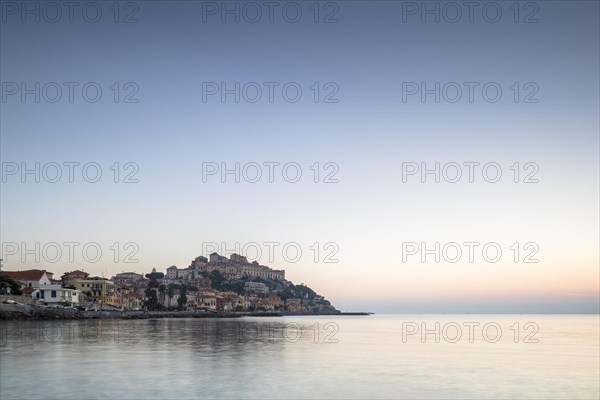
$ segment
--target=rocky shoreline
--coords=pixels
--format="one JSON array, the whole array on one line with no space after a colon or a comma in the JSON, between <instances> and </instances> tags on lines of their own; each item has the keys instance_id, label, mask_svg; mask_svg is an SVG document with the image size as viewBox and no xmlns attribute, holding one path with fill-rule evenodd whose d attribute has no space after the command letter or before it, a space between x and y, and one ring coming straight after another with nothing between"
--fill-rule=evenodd
<instances>
[{"instance_id":1,"label":"rocky shoreline","mask_svg":"<svg viewBox=\"0 0 600 400\"><path fill-rule=\"evenodd\" d=\"M0 311L0 320L67 320L90 319L146 319L169 318L230 318L255 317L309 316L330 315L340 316L347 315L349 316L370 315L373 313L360 312L348 313L337 312L325 313L299 313L277 312L209 312L187 311L79 311L68 309L61 309L43 308L32 306L17 306L5 307L8 305L4 305Z\"/></svg>"}]
</instances>

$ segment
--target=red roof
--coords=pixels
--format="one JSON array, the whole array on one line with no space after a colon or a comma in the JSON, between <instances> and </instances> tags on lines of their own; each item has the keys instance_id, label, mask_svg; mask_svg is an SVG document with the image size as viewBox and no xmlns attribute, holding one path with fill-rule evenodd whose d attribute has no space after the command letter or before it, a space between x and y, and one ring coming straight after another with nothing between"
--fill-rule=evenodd
<instances>
[{"instance_id":1,"label":"red roof","mask_svg":"<svg viewBox=\"0 0 600 400\"><path fill-rule=\"evenodd\" d=\"M6 276L14 280L40 280L46 272L45 270L31 269L33 270L19 271L4 271L0 272L0 275Z\"/></svg>"},{"instance_id":2,"label":"red roof","mask_svg":"<svg viewBox=\"0 0 600 400\"><path fill-rule=\"evenodd\" d=\"M26 294L32 294L36 289L32 287L27 287L23 289L22 292Z\"/></svg>"}]
</instances>

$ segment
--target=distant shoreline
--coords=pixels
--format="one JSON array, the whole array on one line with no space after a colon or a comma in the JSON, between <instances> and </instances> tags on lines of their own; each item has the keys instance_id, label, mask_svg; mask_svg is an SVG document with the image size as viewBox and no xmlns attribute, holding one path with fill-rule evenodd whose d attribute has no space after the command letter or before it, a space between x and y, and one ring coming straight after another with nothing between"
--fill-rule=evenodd
<instances>
[{"instance_id":1,"label":"distant shoreline","mask_svg":"<svg viewBox=\"0 0 600 400\"><path fill-rule=\"evenodd\" d=\"M151 319L174 318L231 318L254 317L273 317L296 316L366 316L374 314L367 312L309 313L267 312L209 312L187 311L83 311L79 312L63 309L41 309L28 312L17 310L8 311L4 310L0 310L0 320L71 320L94 319Z\"/></svg>"}]
</instances>

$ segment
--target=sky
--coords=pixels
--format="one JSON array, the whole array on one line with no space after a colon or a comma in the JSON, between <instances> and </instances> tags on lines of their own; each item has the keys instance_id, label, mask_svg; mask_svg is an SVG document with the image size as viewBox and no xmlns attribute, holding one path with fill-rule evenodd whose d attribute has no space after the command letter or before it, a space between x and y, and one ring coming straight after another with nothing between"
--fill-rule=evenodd
<instances>
[{"instance_id":1,"label":"sky","mask_svg":"<svg viewBox=\"0 0 600 400\"><path fill-rule=\"evenodd\" d=\"M242 253L268 267L286 270L287 279L308 285L344 311L415 312L598 313L600 308L599 211L599 2L589 1L482 2L470 9L461 2L344 1L214 2L189 1L83 2L72 8L59 3L1 1L0 48L0 154L2 167L0 228L4 269L44 268L58 275L77 268L107 278L121 271L164 271L172 264L184 269L198 255Z\"/></svg>"}]
</instances>

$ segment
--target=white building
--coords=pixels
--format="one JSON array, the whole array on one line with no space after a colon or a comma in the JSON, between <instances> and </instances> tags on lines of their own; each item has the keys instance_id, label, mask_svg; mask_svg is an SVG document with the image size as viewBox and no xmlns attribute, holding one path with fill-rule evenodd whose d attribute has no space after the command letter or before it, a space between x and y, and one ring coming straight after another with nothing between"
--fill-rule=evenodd
<instances>
[{"instance_id":1,"label":"white building","mask_svg":"<svg viewBox=\"0 0 600 400\"><path fill-rule=\"evenodd\" d=\"M165 278L169 280L172 280L177 279L178 275L178 269L176 266L172 266L167 268Z\"/></svg>"},{"instance_id":2,"label":"white building","mask_svg":"<svg viewBox=\"0 0 600 400\"><path fill-rule=\"evenodd\" d=\"M53 283L51 281L53 274L43 270L31 269L33 270L17 271L3 271L2 275L8 277L21 284L21 289L30 288L37 288L43 285L48 285Z\"/></svg>"},{"instance_id":3,"label":"white building","mask_svg":"<svg viewBox=\"0 0 600 400\"><path fill-rule=\"evenodd\" d=\"M219 255L218 253L214 252L213 253L209 255L210 264L211 263L224 263L229 262L229 259L227 257Z\"/></svg>"},{"instance_id":4,"label":"white building","mask_svg":"<svg viewBox=\"0 0 600 400\"><path fill-rule=\"evenodd\" d=\"M268 267L260 265L257 263L253 263L251 264L244 264L240 265L241 272L243 275L252 276L277 280L285 280L285 270L274 270Z\"/></svg>"},{"instance_id":5,"label":"white building","mask_svg":"<svg viewBox=\"0 0 600 400\"><path fill-rule=\"evenodd\" d=\"M268 286L261 282L247 282L244 284L244 288L246 292L250 292L259 293L265 294L269 292Z\"/></svg>"},{"instance_id":6,"label":"white building","mask_svg":"<svg viewBox=\"0 0 600 400\"><path fill-rule=\"evenodd\" d=\"M197 292L195 300L196 304L196 307L200 309L211 310L213 311L217 309L217 305L216 294L214 291L207 290L205 291L201 291Z\"/></svg>"},{"instance_id":7,"label":"white building","mask_svg":"<svg viewBox=\"0 0 600 400\"><path fill-rule=\"evenodd\" d=\"M43 284L33 291L32 297L36 300L43 303L63 304L76 305L80 303L80 296L81 292L79 290L62 288L60 285L54 284Z\"/></svg>"},{"instance_id":8,"label":"white building","mask_svg":"<svg viewBox=\"0 0 600 400\"><path fill-rule=\"evenodd\" d=\"M141 274L133 272L121 272L123 273L119 273L110 279L118 283L121 283L129 281L143 280L144 278L145 277Z\"/></svg>"},{"instance_id":9,"label":"white building","mask_svg":"<svg viewBox=\"0 0 600 400\"><path fill-rule=\"evenodd\" d=\"M172 267L167 268L163 283L168 284L184 284L191 280L201 277L200 271L190 267L183 269L179 269L175 266L170 266Z\"/></svg>"}]
</instances>

